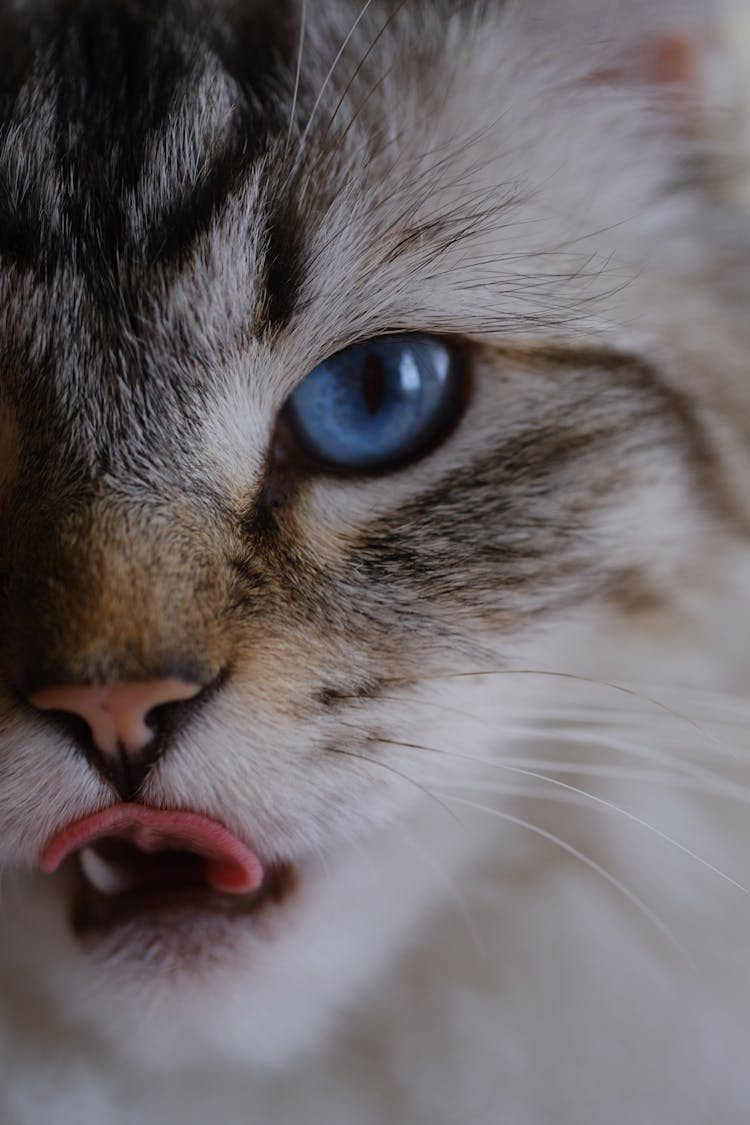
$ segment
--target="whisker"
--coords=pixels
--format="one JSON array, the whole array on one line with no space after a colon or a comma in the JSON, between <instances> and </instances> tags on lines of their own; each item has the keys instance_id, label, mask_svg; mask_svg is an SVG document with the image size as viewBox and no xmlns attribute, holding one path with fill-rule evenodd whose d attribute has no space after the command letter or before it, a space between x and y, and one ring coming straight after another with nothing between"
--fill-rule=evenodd
<instances>
[{"instance_id":1,"label":"whisker","mask_svg":"<svg viewBox=\"0 0 750 1125\"><path fill-rule=\"evenodd\" d=\"M486 764L495 769L509 772L534 779L581 796L596 805L609 810L642 827L714 873L744 893L750 893L748 889L704 858L654 825L628 810L604 798L559 779L523 766L510 765L504 761L493 761ZM384 744L413 749L443 756L446 753L438 748L381 739ZM450 753L446 756L453 758L463 756Z\"/></svg>"},{"instance_id":2,"label":"whisker","mask_svg":"<svg viewBox=\"0 0 750 1125\"><path fill-rule=\"evenodd\" d=\"M615 726L632 727L634 717L643 716L643 711L604 705L601 701L591 700L578 704L541 699L534 701L534 717L562 723L574 720L587 726L595 726L599 723L606 723L608 728ZM489 727L488 721L469 709L447 705L432 698L379 694L377 699L397 704L421 705L430 709L471 719ZM734 723L723 715L704 716L724 725L744 725L738 717ZM716 695L714 706L723 708L732 706L733 697ZM734 706L738 712L741 706L747 712L746 723L750 725L750 706L739 699ZM355 702L361 697L351 693L340 697ZM675 711L678 718L697 721L695 715L690 717ZM511 728L504 722L503 729L533 730L529 727ZM733 758L736 752L722 743L722 749L726 748ZM421 682L409 679L400 682L410 685ZM559 732L560 727L550 728L549 733ZM654 716L650 716L650 722L654 722ZM527 709L518 714L525 715Z\"/></svg>"},{"instance_id":3,"label":"whisker","mask_svg":"<svg viewBox=\"0 0 750 1125\"><path fill-rule=\"evenodd\" d=\"M590 808L590 804L581 797L571 793L562 793L558 791L550 791L537 786L532 787L499 782L495 782L484 785L478 782L455 782L447 783L445 778L436 778L431 784L445 787L445 792L458 793L475 791L480 793L484 792L499 796L523 799L525 801L541 801L563 806L570 806L581 809Z\"/></svg>"},{"instance_id":4,"label":"whisker","mask_svg":"<svg viewBox=\"0 0 750 1125\"><path fill-rule=\"evenodd\" d=\"M327 176L331 175L331 170L344 148L345 143L350 131L373 96L392 73L395 66L394 62L386 68L353 111L343 130L331 141L324 160L319 161L309 172L306 180L308 184L313 174ZM374 163L378 154L400 138L409 133L405 128L387 140L380 148L373 149L370 138L357 148L350 159L359 166L360 162L356 162L352 159L356 156L363 157L368 168ZM324 245L323 249L327 249L335 240L331 238ZM342 97L331 119L337 115L341 105ZM316 257L321 256L319 251Z\"/></svg>"},{"instance_id":5,"label":"whisker","mask_svg":"<svg viewBox=\"0 0 750 1125\"><path fill-rule=\"evenodd\" d=\"M453 811L438 800L432 792L423 786L413 778L408 776L389 764L356 752L335 747L330 747L329 752L352 758L388 771L418 789L422 794L442 807L445 812L458 824L463 827L462 823Z\"/></svg>"},{"instance_id":6,"label":"whisker","mask_svg":"<svg viewBox=\"0 0 750 1125\"><path fill-rule=\"evenodd\" d=\"M641 745L627 739L617 739L607 735L601 735L589 732L559 728L549 729L519 726L515 728L509 728L511 734L532 742L542 741L563 744L573 743L577 745L606 749L662 764L671 766L681 772L714 776L708 768L690 760L686 757L682 757L658 747ZM503 728L504 734L507 728Z\"/></svg>"},{"instance_id":7,"label":"whisker","mask_svg":"<svg viewBox=\"0 0 750 1125\"><path fill-rule=\"evenodd\" d=\"M429 700L405 700L412 705L422 705L431 709L469 719L486 729L497 731L498 736L520 737L526 740L543 740L557 742L575 742L584 745L605 748L673 765L681 770L706 769L659 748L648 747L624 740L615 741L610 734L602 735L578 729L571 731L557 725L548 728L524 724L494 723L465 709L457 708ZM404 697L380 695L379 699L395 703L405 703ZM555 709L549 708L551 721L568 717ZM623 725L632 726L632 713L622 712ZM535 707L535 716L539 715L541 707ZM591 715L584 711L584 716L589 720ZM727 750L732 758L737 755Z\"/></svg>"},{"instance_id":8,"label":"whisker","mask_svg":"<svg viewBox=\"0 0 750 1125\"><path fill-rule=\"evenodd\" d=\"M695 764L684 761L672 755L659 754L657 760L673 763L674 771L666 770L660 772L635 766L586 761L568 761L554 758L512 757L506 755L487 757L408 742L378 737L371 740L383 744L440 754L442 756L492 769L508 766L548 771L555 774L569 774L652 785L656 784L734 800L740 803L750 803L750 789ZM591 745L607 750L633 752L649 759L645 749L625 743L619 743L601 736L591 739ZM577 744L581 740L575 731L566 732L563 741ZM540 737L551 738L559 732L539 732ZM342 722L346 726L360 733L360 727L353 723ZM519 728L518 733L525 734L525 728ZM508 728L502 727L502 733L506 733ZM455 711L460 715L471 713Z\"/></svg>"},{"instance_id":9,"label":"whisker","mask_svg":"<svg viewBox=\"0 0 750 1125\"><path fill-rule=\"evenodd\" d=\"M468 799L441 792L436 795L450 802L455 802L522 828L555 845L596 873L640 911L643 915L684 959L694 969L694 964L689 955L663 920L659 918L651 908L620 880L585 853L555 834L525 819Z\"/></svg>"},{"instance_id":10,"label":"whisker","mask_svg":"<svg viewBox=\"0 0 750 1125\"><path fill-rule=\"evenodd\" d=\"M672 784L678 787L692 788L693 779L683 776L679 773L659 773L641 768L625 766L612 766L601 763L558 761L554 759L514 758L505 755L489 758L416 743L378 737L375 741L388 745L438 754L447 758L478 765L491 769L508 767L529 768L540 770L548 770L554 773L568 773L623 780L650 782L658 781L664 784ZM720 784L722 779L717 779L716 784ZM346 724L357 730L353 724Z\"/></svg>"},{"instance_id":11,"label":"whisker","mask_svg":"<svg viewBox=\"0 0 750 1125\"><path fill-rule=\"evenodd\" d=\"M422 848L413 837L409 834L397 822L392 826L399 836L420 858L436 877L440 883L445 889L458 910L459 914L476 949L482 959L487 961L487 950L482 938L469 909L466 900L462 894L459 887L446 877L444 869L437 864L431 855Z\"/></svg>"},{"instance_id":12,"label":"whisker","mask_svg":"<svg viewBox=\"0 0 750 1125\"><path fill-rule=\"evenodd\" d=\"M332 886L332 873L324 850L319 843L313 841L313 849L319 860L328 884Z\"/></svg>"},{"instance_id":13,"label":"whisker","mask_svg":"<svg viewBox=\"0 0 750 1125\"><path fill-rule=\"evenodd\" d=\"M303 149L315 119L323 97L328 85L356 30L374 0L365 0L364 4L343 41L323 81L300 139L298 147L297 163L302 154Z\"/></svg>"},{"instance_id":14,"label":"whisker","mask_svg":"<svg viewBox=\"0 0 750 1125\"><path fill-rule=\"evenodd\" d=\"M630 766L612 765L608 763L558 760L553 758L541 759L525 757L494 756L490 758L416 744L393 741L395 745L434 752L463 761L491 768L500 767L504 762L511 766L549 771L553 773L566 773L646 784L657 784L733 800L743 804L750 803L750 788L724 778L705 768L691 763L685 763L672 755L663 756L665 760L673 763L677 772L666 770L662 772ZM592 740L592 745L607 749L629 751L630 746L603 739ZM566 742L579 743L574 732L570 732Z\"/></svg>"},{"instance_id":15,"label":"whisker","mask_svg":"<svg viewBox=\"0 0 750 1125\"><path fill-rule=\"evenodd\" d=\"M687 757L681 758L677 754L652 748L640 747L630 742L599 736L582 737L574 731L568 731L556 739L559 746L591 747L624 754L648 764L663 767L661 776L668 777L671 773L675 787L731 798L740 803L746 803L750 798L750 791L747 786L738 784L716 768L711 768ZM530 764L530 759L518 758L519 763L523 765ZM659 773L648 774L652 779L659 777ZM549 736L545 736L543 741L550 742ZM588 763L593 766L601 763Z\"/></svg>"},{"instance_id":16,"label":"whisker","mask_svg":"<svg viewBox=\"0 0 750 1125\"><path fill-rule=\"evenodd\" d=\"M564 737L556 737L556 732L539 732L539 736L546 741L568 742L576 745L587 744L598 748L620 750L624 752L632 752L648 761L652 759L672 765L678 772L674 777L675 784L680 778L707 781L720 791L733 784L696 764L682 761L674 756L656 752L649 752L639 747L632 747L626 743L619 743L603 738L580 738L576 732L566 732ZM490 758L468 755L411 742L379 738L378 741L396 746L441 754L470 762L480 763L491 767L500 763L497 755ZM526 758L512 759L503 754L502 761L515 762L522 766L529 765L531 760ZM520 727L516 733L526 737L526 730ZM555 759L550 759L549 769L555 770ZM503 727L499 734L507 734L507 728ZM652 776L642 771L643 778ZM354 724L344 724L358 730Z\"/></svg>"},{"instance_id":17,"label":"whisker","mask_svg":"<svg viewBox=\"0 0 750 1125\"><path fill-rule=\"evenodd\" d=\"M570 773L637 782L656 783L720 795L731 794L738 800L750 800L750 791L697 766L685 762L671 755L659 755L657 759L672 763L677 772L665 771L661 773L636 767L586 761L573 762L551 758L543 759L524 757L513 758L506 755L486 757L382 737L373 737L372 741L388 745L429 752L492 769L506 763L510 766L548 770L555 773ZM640 754L648 759L646 749L601 738L591 738L590 744L596 747ZM566 732L563 741L578 743L577 732ZM546 740L555 738L558 732L533 732ZM360 726L345 721L341 724L360 733ZM515 733L526 736L526 729L520 726ZM509 728L503 726L499 733L506 734ZM455 711L460 715L471 717L470 713Z\"/></svg>"},{"instance_id":18,"label":"whisker","mask_svg":"<svg viewBox=\"0 0 750 1125\"><path fill-rule=\"evenodd\" d=\"M333 112L330 117L327 125L324 139L328 137L331 128L354 82L373 51L388 28L404 7L410 0L401 0L382 25L358 63L352 75L346 85ZM368 98L375 88L381 84L383 78L382 76L368 94ZM391 72L392 67L388 67L387 75Z\"/></svg>"},{"instance_id":19,"label":"whisker","mask_svg":"<svg viewBox=\"0 0 750 1125\"><path fill-rule=\"evenodd\" d=\"M528 766L533 769L612 780L663 786L729 799L744 804L750 803L750 788L708 774L706 779L667 772L662 773L625 766L612 766L602 763L567 762L548 759L519 759L503 758L510 765ZM473 760L490 765L494 764L478 758Z\"/></svg>"},{"instance_id":20,"label":"whisker","mask_svg":"<svg viewBox=\"0 0 750 1125\"><path fill-rule=\"evenodd\" d=\"M537 772L513 767L506 767L514 772L540 780L551 785L577 794L601 808L608 810L642 827L721 878L732 886L746 894L750 893L750 890L700 855L656 826L621 806L573 785Z\"/></svg>"},{"instance_id":21,"label":"whisker","mask_svg":"<svg viewBox=\"0 0 750 1125\"><path fill-rule=\"evenodd\" d=\"M528 676L551 677L559 680L575 682L597 687L604 687L653 706L662 712L689 725L704 737L734 757L738 756L736 751L724 745L721 739L711 733L690 717L672 708L663 702L632 687L575 673L551 670L507 668L439 673L427 676L388 679L383 682L391 684L404 684L412 686L418 683L433 682L446 679L454 679L475 678L489 676Z\"/></svg>"},{"instance_id":22,"label":"whisker","mask_svg":"<svg viewBox=\"0 0 750 1125\"><path fill-rule=\"evenodd\" d=\"M292 104L290 113L288 130L284 152L285 157L287 154L294 127L300 84L303 54L306 32L307 6L307 0L301 0L301 15L300 36Z\"/></svg>"}]
</instances>

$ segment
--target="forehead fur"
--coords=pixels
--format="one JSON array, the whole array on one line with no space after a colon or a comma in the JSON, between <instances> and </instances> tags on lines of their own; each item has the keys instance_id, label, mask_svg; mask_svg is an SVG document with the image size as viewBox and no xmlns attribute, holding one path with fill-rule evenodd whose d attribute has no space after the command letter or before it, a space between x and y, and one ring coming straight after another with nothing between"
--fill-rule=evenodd
<instances>
[{"instance_id":1,"label":"forehead fur","mask_svg":"<svg viewBox=\"0 0 750 1125\"><path fill-rule=\"evenodd\" d=\"M629 3L633 21L596 19L584 35L583 0L566 5L566 19L550 4L446 3L215 4L64 2L3 5L1 20L27 45L3 79L0 101L0 337L6 392L27 415L56 421L62 461L100 459L105 449L144 463L159 436L178 461L209 400L221 411L245 394L253 404L258 459L284 395L323 357L359 338L401 330L453 332L492 340L594 337L620 344L656 229L664 262L695 226L695 200L675 175L683 148L639 88L600 78L605 62L646 23L641 5Z\"/></svg>"},{"instance_id":2,"label":"forehead fur","mask_svg":"<svg viewBox=\"0 0 750 1125\"><path fill-rule=\"evenodd\" d=\"M621 143L631 127L625 111L637 109L637 96L587 98L584 82L607 53L586 47L565 51L565 65L544 44L552 17L541 3L535 23L505 4L326 4L306 12L294 4L221 6L106 4L92 0L85 4L26 5L28 54L5 80L0 174L3 179L0 249L8 262L32 265L47 276L63 265L97 281L114 276L120 291L132 271L179 263L222 218L227 242L266 232L274 301L286 306L271 319L283 323L302 272L292 247L312 240L320 229L340 260L348 249L383 273L396 261L421 259L496 232L493 223L502 219L509 256L520 246L510 235L522 209L541 222L533 204L552 174L571 229L558 234L576 236L583 200L575 198L576 184L595 170L593 136L614 128ZM643 202L666 175L664 156L647 176L645 157L634 175L624 158L617 161L622 201ZM579 124L565 136L574 153L561 165L560 124L574 112ZM530 256L550 238L526 229L523 244ZM242 216L229 205L244 201ZM524 316L521 302L511 312Z\"/></svg>"}]
</instances>

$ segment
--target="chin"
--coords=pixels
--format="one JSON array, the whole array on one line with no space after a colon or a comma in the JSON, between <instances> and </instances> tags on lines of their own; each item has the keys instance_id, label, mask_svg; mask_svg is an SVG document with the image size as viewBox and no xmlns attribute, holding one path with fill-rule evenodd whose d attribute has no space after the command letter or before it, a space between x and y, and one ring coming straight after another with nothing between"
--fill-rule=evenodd
<instances>
[{"instance_id":1,"label":"chin","mask_svg":"<svg viewBox=\"0 0 750 1125\"><path fill-rule=\"evenodd\" d=\"M36 1017L72 1043L89 1036L130 1071L157 1075L214 1062L216 1066L271 1072L321 1048L345 1017L360 1006L441 898L443 883L425 878L420 865L404 871L402 834L397 822L373 830L355 846L341 847L337 859L296 861L265 866L262 883L247 895L218 892L210 886L177 885L172 867L170 884L105 893L104 869L96 870L81 850L69 854L54 873L17 876L7 886L2 955L8 977L26 981L23 1004L38 1013ZM469 840L463 832L453 838L442 829L432 837L436 859L459 867L469 861ZM410 808L409 822L430 834L435 810ZM371 857L366 878L362 874L363 850ZM152 860L129 856L130 862L148 867Z\"/></svg>"},{"instance_id":2,"label":"chin","mask_svg":"<svg viewBox=\"0 0 750 1125\"><path fill-rule=\"evenodd\" d=\"M326 960L304 951L315 940L323 922L312 904L271 896L253 910L225 910L217 903L177 902L174 895L152 902L147 912L128 911L81 925L81 879L70 867L51 878L17 877L8 888L3 957L10 977L23 982L20 1003L42 1024L58 1032L74 1053L82 1038L91 1038L128 1069L155 1074L213 1060L218 1064L258 1067L280 1067L318 1042L335 1019L336 973L328 970ZM85 891L87 912L92 909L90 888Z\"/></svg>"}]
</instances>

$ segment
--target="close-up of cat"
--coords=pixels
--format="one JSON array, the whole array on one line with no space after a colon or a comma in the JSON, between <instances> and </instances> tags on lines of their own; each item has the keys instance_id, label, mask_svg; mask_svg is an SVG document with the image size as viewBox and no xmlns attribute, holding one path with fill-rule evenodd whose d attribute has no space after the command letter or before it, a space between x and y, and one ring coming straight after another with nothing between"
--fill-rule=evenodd
<instances>
[{"instance_id":1,"label":"close-up of cat","mask_svg":"<svg viewBox=\"0 0 750 1125\"><path fill-rule=\"evenodd\" d=\"M750 1119L750 58L750 0L0 0L0 1125L745 1125Z\"/></svg>"}]
</instances>

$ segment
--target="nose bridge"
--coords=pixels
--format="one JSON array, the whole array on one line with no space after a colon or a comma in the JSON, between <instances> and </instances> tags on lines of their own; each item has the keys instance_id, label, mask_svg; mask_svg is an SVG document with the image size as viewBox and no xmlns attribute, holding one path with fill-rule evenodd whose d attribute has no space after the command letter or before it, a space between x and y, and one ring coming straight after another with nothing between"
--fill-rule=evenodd
<instances>
[{"instance_id":1,"label":"nose bridge","mask_svg":"<svg viewBox=\"0 0 750 1125\"><path fill-rule=\"evenodd\" d=\"M13 577L14 590L8 600L8 643L16 686L27 695L42 688L70 684L87 685L141 682L173 678L192 683L211 682L224 662L214 624L220 614L221 560L211 559L210 544L199 534L197 518L182 519L176 506L132 503L128 508L100 504L29 529L26 546ZM212 564L217 576L216 587L198 580Z\"/></svg>"}]
</instances>

